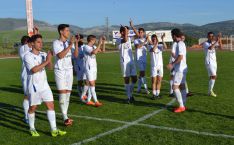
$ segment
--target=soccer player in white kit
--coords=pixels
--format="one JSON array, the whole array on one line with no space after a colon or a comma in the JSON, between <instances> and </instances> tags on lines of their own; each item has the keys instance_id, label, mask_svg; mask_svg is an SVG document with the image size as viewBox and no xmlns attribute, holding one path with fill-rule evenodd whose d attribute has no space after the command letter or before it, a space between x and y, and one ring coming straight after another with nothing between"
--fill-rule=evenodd
<instances>
[{"instance_id":1,"label":"soccer player in white kit","mask_svg":"<svg viewBox=\"0 0 234 145\"><path fill-rule=\"evenodd\" d=\"M145 32L144 28L139 28L138 31L136 29L133 24L133 22L134 21L130 20L130 25L131 27L134 31L136 35L136 39L134 41L135 50L136 62L137 68L139 71L138 83L138 87L137 92L140 93L141 91L141 89L142 83L145 89L146 94L151 94L149 93L147 85L145 75L147 60L147 42L145 36Z\"/></svg>"},{"instance_id":2,"label":"soccer player in white kit","mask_svg":"<svg viewBox=\"0 0 234 145\"><path fill-rule=\"evenodd\" d=\"M53 95L48 83L45 68L46 66L50 65L52 56L52 52L49 51L48 54L45 53L41 51L43 46L42 37L40 34L36 34L31 37L32 45L32 51L28 52L24 57L24 63L26 67L27 71L27 87L30 105L30 107L28 113L30 132L33 137L37 137L41 135L36 131L35 126L35 112L37 108L37 106L44 102L47 108L47 116L50 124L51 130L51 134L53 137L65 135L67 133L64 131L62 131L56 128L56 118L54 108L54 102Z\"/></svg>"},{"instance_id":3,"label":"soccer player in white kit","mask_svg":"<svg viewBox=\"0 0 234 145\"><path fill-rule=\"evenodd\" d=\"M19 51L19 55L22 62L21 77L21 81L24 93L23 107L25 116L24 117L24 122L27 123L28 123L28 117L27 113L28 115L29 104L27 92L27 73L25 65L23 59L24 61L24 57L30 50L31 52L31 46L30 37L28 36L23 36L21 39L21 48L20 46L18 53Z\"/></svg>"},{"instance_id":4,"label":"soccer player in white kit","mask_svg":"<svg viewBox=\"0 0 234 145\"><path fill-rule=\"evenodd\" d=\"M96 36L92 35L87 36L87 40L88 44L84 46L83 50L84 52L85 70L85 74L87 78L87 83L85 83L89 85L85 85L82 94L82 96L85 96L89 88L90 88L91 94L87 99L87 103L85 104L95 106L97 107L102 106L102 105L103 104L98 101L95 89L96 82L97 76L97 68L96 55L101 52L102 52L101 46L105 45L105 39L104 37L100 37L97 48L95 45L96 41ZM91 101L91 97L93 98L94 102Z\"/></svg>"},{"instance_id":5,"label":"soccer player in white kit","mask_svg":"<svg viewBox=\"0 0 234 145\"><path fill-rule=\"evenodd\" d=\"M132 53L132 49L131 40L128 35L129 31L129 27L127 26L121 26L120 29L121 38L117 39L116 43L120 53L120 61L122 73L124 80L126 93L128 98L127 101L127 103L131 103L135 101L133 94L134 86L137 81L137 76L136 71L133 54ZM130 82L130 77L131 79L131 85Z\"/></svg>"},{"instance_id":6,"label":"soccer player in white kit","mask_svg":"<svg viewBox=\"0 0 234 145\"><path fill-rule=\"evenodd\" d=\"M164 43L165 34L163 34L161 38L162 40L162 44L159 44L158 40L157 35L153 34L151 37L151 45L149 45L149 50L151 57L151 69L152 87L153 96L152 98L153 100L161 98L160 94L161 84L163 76L163 58L162 54L164 49L167 49L167 46L165 42Z\"/></svg>"},{"instance_id":7,"label":"soccer player in white kit","mask_svg":"<svg viewBox=\"0 0 234 145\"><path fill-rule=\"evenodd\" d=\"M168 69L171 70L174 68L175 74L173 80L173 90L179 104L179 107L174 109L174 112L177 113L183 112L187 109L185 107L186 99L187 95L185 85L187 71L186 54L186 47L185 43L181 40L181 38L183 34L179 29L173 29L172 32L172 37L175 42L177 42L177 45L175 51L175 61L172 62L167 65Z\"/></svg>"},{"instance_id":8,"label":"soccer player in white kit","mask_svg":"<svg viewBox=\"0 0 234 145\"><path fill-rule=\"evenodd\" d=\"M217 75L217 68L216 51L216 47L220 47L218 48L222 49L221 34L218 35L216 41L214 38L214 34L213 32L209 32L207 35L208 41L204 42L203 45L204 50L205 54L205 64L208 72L209 78L210 76L209 84L208 95L211 96L215 97L218 96L214 93L213 88L215 84L215 82Z\"/></svg>"},{"instance_id":9,"label":"soccer player in white kit","mask_svg":"<svg viewBox=\"0 0 234 145\"><path fill-rule=\"evenodd\" d=\"M72 125L73 121L72 119L68 118L67 114L70 100L70 97L72 89L73 79L73 73L72 58L72 53L71 49L74 49L74 44L75 40L76 41L74 36L71 36L70 41L68 41L68 40L70 36L70 32L69 25L65 24L60 24L58 27L58 32L60 36L60 38L59 39L54 41L53 44L53 51L56 57L55 58L54 71L56 84L59 95L59 102L61 111L63 116L64 124L66 126L68 126ZM75 48L75 49L79 49L77 48Z\"/></svg>"}]
</instances>

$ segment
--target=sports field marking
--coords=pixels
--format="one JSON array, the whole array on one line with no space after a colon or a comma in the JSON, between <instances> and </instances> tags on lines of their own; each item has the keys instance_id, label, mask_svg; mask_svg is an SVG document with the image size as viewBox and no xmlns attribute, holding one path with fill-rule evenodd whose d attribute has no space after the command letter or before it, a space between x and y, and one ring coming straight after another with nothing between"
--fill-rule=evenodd
<instances>
[{"instance_id":1,"label":"sports field marking","mask_svg":"<svg viewBox=\"0 0 234 145\"><path fill-rule=\"evenodd\" d=\"M87 116L76 115L72 114L67 114L70 116L76 118L78 118L90 120L103 121L117 123L128 125L135 126L141 126L154 129L158 129L170 131L177 132L181 132L194 134L206 136L219 137L225 138L229 138L234 139L234 135L220 134L211 133L207 132L193 130L187 129L174 128L172 127L160 126L148 124L142 123L137 123L133 124L133 123L128 121L124 121L112 119L106 118L102 118ZM17 108L12 108L12 109L20 111L22 111L21 109ZM46 114L46 112L44 111L38 111L36 112ZM63 115L60 113L56 113L56 115ZM1 108L9 108L7 107L0 107Z\"/></svg>"},{"instance_id":2,"label":"sports field marking","mask_svg":"<svg viewBox=\"0 0 234 145\"><path fill-rule=\"evenodd\" d=\"M103 133L101 133L97 135L87 139L81 141L73 144L71 145L78 145L90 142L102 137L108 135L122 130L134 125L138 124L138 123L147 119L165 110L168 106L172 105L175 101L175 99L173 99L166 105L167 106L163 108L155 111L149 114L147 114L140 118L136 120L124 125L113 129Z\"/></svg>"}]
</instances>

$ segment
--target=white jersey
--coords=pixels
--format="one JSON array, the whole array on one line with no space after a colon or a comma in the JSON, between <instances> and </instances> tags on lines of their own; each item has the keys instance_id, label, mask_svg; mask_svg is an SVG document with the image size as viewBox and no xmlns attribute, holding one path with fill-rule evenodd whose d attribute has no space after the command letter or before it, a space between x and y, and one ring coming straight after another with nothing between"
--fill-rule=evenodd
<instances>
[{"instance_id":1,"label":"white jersey","mask_svg":"<svg viewBox=\"0 0 234 145\"><path fill-rule=\"evenodd\" d=\"M163 62L162 53L164 48L162 44L158 44L158 48L154 51L153 52L154 45L149 45L149 50L151 57L151 67L158 67L163 66Z\"/></svg>"},{"instance_id":2,"label":"white jersey","mask_svg":"<svg viewBox=\"0 0 234 145\"><path fill-rule=\"evenodd\" d=\"M175 61L175 58L173 56L175 53L177 45L177 42L173 42L171 49L171 54L170 58L169 63L171 63ZM173 54L173 55L172 56L172 54Z\"/></svg>"},{"instance_id":3,"label":"white jersey","mask_svg":"<svg viewBox=\"0 0 234 145\"><path fill-rule=\"evenodd\" d=\"M127 42L123 43L122 42L123 38L118 38L120 39L117 39L116 43L120 53L120 62L122 63L126 63L134 61L133 55L132 52L132 48L131 41L130 37L129 40Z\"/></svg>"},{"instance_id":4,"label":"white jersey","mask_svg":"<svg viewBox=\"0 0 234 145\"><path fill-rule=\"evenodd\" d=\"M180 63L175 64L174 67L175 71L178 72L182 72L186 71L187 67L186 58L186 46L184 42L183 41L179 41L177 44L176 50L175 53L175 59L177 59L179 55L182 55L183 57L181 61L180 62Z\"/></svg>"},{"instance_id":5,"label":"white jersey","mask_svg":"<svg viewBox=\"0 0 234 145\"><path fill-rule=\"evenodd\" d=\"M84 57L85 65L86 69L96 68L97 67L96 56L95 54L91 54L93 53L91 52L97 48L96 46L90 47L92 46L85 45L83 48L84 53Z\"/></svg>"},{"instance_id":6,"label":"white jersey","mask_svg":"<svg viewBox=\"0 0 234 145\"><path fill-rule=\"evenodd\" d=\"M215 48L211 49L212 50L208 49L211 45L215 43L216 42L211 43L213 42L207 42L209 41L205 42L204 41L203 46L205 54L205 64L216 64L217 63L216 60L216 52Z\"/></svg>"},{"instance_id":7,"label":"white jersey","mask_svg":"<svg viewBox=\"0 0 234 145\"><path fill-rule=\"evenodd\" d=\"M33 53L31 51L25 55L24 61L27 71L28 76L27 77L27 84L29 93L33 91L34 92L38 92L42 91L46 89L48 89L48 85L46 73L45 68L35 73L33 73L32 74L31 69L43 63L46 59L47 54L44 52L39 52L39 54L37 55Z\"/></svg>"},{"instance_id":8,"label":"white jersey","mask_svg":"<svg viewBox=\"0 0 234 145\"><path fill-rule=\"evenodd\" d=\"M146 60L147 54L147 47L146 49L145 45L144 45L140 48L136 48L135 54L136 52L136 61L139 61L146 62L147 58ZM139 38L134 40L134 44L135 46L138 45L144 44L145 41L145 38L141 39Z\"/></svg>"},{"instance_id":9,"label":"white jersey","mask_svg":"<svg viewBox=\"0 0 234 145\"><path fill-rule=\"evenodd\" d=\"M26 68L24 62L24 56L29 52L32 50L28 45L29 44L24 44L26 45L23 45L20 47L18 53L19 51L19 55L22 62L21 77L26 76L27 75L26 70Z\"/></svg>"},{"instance_id":10,"label":"white jersey","mask_svg":"<svg viewBox=\"0 0 234 145\"><path fill-rule=\"evenodd\" d=\"M53 43L53 51L56 56L54 67L56 69L63 70L67 69L71 69L73 68L72 63L72 52L70 49L69 51L64 58L60 59L58 58L57 54L59 53L68 47L69 45L68 41L63 42L59 40L55 40ZM74 49L74 45L73 48L71 49Z\"/></svg>"}]
</instances>

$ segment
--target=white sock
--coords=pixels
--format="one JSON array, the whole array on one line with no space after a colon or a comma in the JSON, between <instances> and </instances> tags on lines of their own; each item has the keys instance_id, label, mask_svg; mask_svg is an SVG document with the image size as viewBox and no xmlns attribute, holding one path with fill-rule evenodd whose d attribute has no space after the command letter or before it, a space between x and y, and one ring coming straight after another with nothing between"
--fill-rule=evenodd
<instances>
[{"instance_id":1,"label":"white sock","mask_svg":"<svg viewBox=\"0 0 234 145\"><path fill-rule=\"evenodd\" d=\"M157 94L156 90L153 90L153 95L157 96L155 95Z\"/></svg>"},{"instance_id":2,"label":"white sock","mask_svg":"<svg viewBox=\"0 0 234 145\"><path fill-rule=\"evenodd\" d=\"M170 80L170 94L174 93L173 92L173 80Z\"/></svg>"},{"instance_id":3,"label":"white sock","mask_svg":"<svg viewBox=\"0 0 234 145\"><path fill-rule=\"evenodd\" d=\"M175 95L180 106L180 107L184 107L183 101L181 93L179 89L175 89L174 92Z\"/></svg>"},{"instance_id":4,"label":"white sock","mask_svg":"<svg viewBox=\"0 0 234 145\"><path fill-rule=\"evenodd\" d=\"M215 80L214 79L210 79L209 84L209 93L212 91L215 83Z\"/></svg>"},{"instance_id":5,"label":"white sock","mask_svg":"<svg viewBox=\"0 0 234 145\"><path fill-rule=\"evenodd\" d=\"M96 93L95 88L95 86L90 86L91 93L94 101L95 103L98 102Z\"/></svg>"},{"instance_id":6,"label":"white sock","mask_svg":"<svg viewBox=\"0 0 234 145\"><path fill-rule=\"evenodd\" d=\"M91 101L92 95L90 87L89 86L88 93L88 99L87 100L88 102Z\"/></svg>"},{"instance_id":7,"label":"white sock","mask_svg":"<svg viewBox=\"0 0 234 145\"><path fill-rule=\"evenodd\" d=\"M85 85L83 89L82 94L80 97L81 100L84 95L85 97L89 88L89 86Z\"/></svg>"},{"instance_id":8,"label":"white sock","mask_svg":"<svg viewBox=\"0 0 234 145\"><path fill-rule=\"evenodd\" d=\"M156 90L156 96L159 96L160 92L160 90Z\"/></svg>"},{"instance_id":9,"label":"white sock","mask_svg":"<svg viewBox=\"0 0 234 145\"><path fill-rule=\"evenodd\" d=\"M78 92L78 96L81 96L83 88L83 87L78 85L77 88Z\"/></svg>"},{"instance_id":10,"label":"white sock","mask_svg":"<svg viewBox=\"0 0 234 145\"><path fill-rule=\"evenodd\" d=\"M186 105L187 96L187 92L185 88L184 90L181 90L182 97L184 106Z\"/></svg>"},{"instance_id":11,"label":"white sock","mask_svg":"<svg viewBox=\"0 0 234 145\"><path fill-rule=\"evenodd\" d=\"M187 83L187 82L186 80L185 85L186 92L188 95L189 91L188 86Z\"/></svg>"},{"instance_id":12,"label":"white sock","mask_svg":"<svg viewBox=\"0 0 234 145\"><path fill-rule=\"evenodd\" d=\"M146 81L145 77L143 77L141 78L142 84L143 84L146 91L148 90Z\"/></svg>"},{"instance_id":13,"label":"white sock","mask_svg":"<svg viewBox=\"0 0 234 145\"><path fill-rule=\"evenodd\" d=\"M66 112L68 112L69 105L70 101L70 97L71 93L67 93L66 96L67 94L66 101Z\"/></svg>"},{"instance_id":14,"label":"white sock","mask_svg":"<svg viewBox=\"0 0 234 145\"><path fill-rule=\"evenodd\" d=\"M126 94L129 100L131 97L131 88L130 84L125 84L125 88Z\"/></svg>"},{"instance_id":15,"label":"white sock","mask_svg":"<svg viewBox=\"0 0 234 145\"><path fill-rule=\"evenodd\" d=\"M56 124L56 120L55 111L53 110L47 110L47 117L49 121L51 129L51 131L57 130Z\"/></svg>"},{"instance_id":16,"label":"white sock","mask_svg":"<svg viewBox=\"0 0 234 145\"><path fill-rule=\"evenodd\" d=\"M23 107L25 115L25 119L28 119L28 113L29 107L29 103L28 99L24 99L23 102Z\"/></svg>"},{"instance_id":17,"label":"white sock","mask_svg":"<svg viewBox=\"0 0 234 145\"><path fill-rule=\"evenodd\" d=\"M67 112L67 94L59 94L59 102L62 115L64 120L68 119Z\"/></svg>"},{"instance_id":18,"label":"white sock","mask_svg":"<svg viewBox=\"0 0 234 145\"><path fill-rule=\"evenodd\" d=\"M29 124L30 130L35 130L35 125L34 127L35 121L35 113L30 113L32 114L28 113Z\"/></svg>"},{"instance_id":19,"label":"white sock","mask_svg":"<svg viewBox=\"0 0 234 145\"><path fill-rule=\"evenodd\" d=\"M138 90L136 91L140 91L141 90L142 82L140 77L138 80Z\"/></svg>"}]
</instances>

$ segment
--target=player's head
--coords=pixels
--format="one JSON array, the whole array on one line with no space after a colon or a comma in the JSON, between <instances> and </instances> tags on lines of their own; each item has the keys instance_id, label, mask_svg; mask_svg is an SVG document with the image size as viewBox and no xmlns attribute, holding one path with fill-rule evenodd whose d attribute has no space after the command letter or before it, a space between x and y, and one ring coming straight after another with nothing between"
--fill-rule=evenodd
<instances>
[{"instance_id":1,"label":"player's head","mask_svg":"<svg viewBox=\"0 0 234 145\"><path fill-rule=\"evenodd\" d=\"M142 38L143 38L145 34L145 32L144 28L140 28L138 29L139 37Z\"/></svg>"},{"instance_id":2,"label":"player's head","mask_svg":"<svg viewBox=\"0 0 234 145\"><path fill-rule=\"evenodd\" d=\"M96 36L92 35L89 35L87 38L87 42L92 45L94 45L96 42Z\"/></svg>"},{"instance_id":3,"label":"player's head","mask_svg":"<svg viewBox=\"0 0 234 145\"><path fill-rule=\"evenodd\" d=\"M31 38L32 48L38 50L36 51L40 51L41 50L43 46L42 35L38 34L31 36Z\"/></svg>"},{"instance_id":4,"label":"player's head","mask_svg":"<svg viewBox=\"0 0 234 145\"><path fill-rule=\"evenodd\" d=\"M181 40L181 41L185 41L186 38L184 33L182 33Z\"/></svg>"},{"instance_id":5,"label":"player's head","mask_svg":"<svg viewBox=\"0 0 234 145\"><path fill-rule=\"evenodd\" d=\"M214 40L214 33L212 32L208 32L207 35L208 41L210 41Z\"/></svg>"},{"instance_id":6,"label":"player's head","mask_svg":"<svg viewBox=\"0 0 234 145\"><path fill-rule=\"evenodd\" d=\"M58 27L58 32L60 36L61 38L61 36L67 39L70 37L70 28L68 27L71 27L67 24L60 24Z\"/></svg>"},{"instance_id":7,"label":"player's head","mask_svg":"<svg viewBox=\"0 0 234 145\"><path fill-rule=\"evenodd\" d=\"M172 30L171 33L172 37L174 41L180 41L183 34L180 29L176 28Z\"/></svg>"},{"instance_id":8,"label":"player's head","mask_svg":"<svg viewBox=\"0 0 234 145\"><path fill-rule=\"evenodd\" d=\"M126 34L125 30L127 27L127 34L129 30L129 27L127 26L122 26L121 25L120 30L121 37L124 36L125 32Z\"/></svg>"},{"instance_id":9,"label":"player's head","mask_svg":"<svg viewBox=\"0 0 234 145\"><path fill-rule=\"evenodd\" d=\"M83 45L84 44L83 40L84 42L83 38L84 40L84 36L80 34L79 36L80 40L79 39L78 45L79 47Z\"/></svg>"},{"instance_id":10,"label":"player's head","mask_svg":"<svg viewBox=\"0 0 234 145\"><path fill-rule=\"evenodd\" d=\"M28 43L30 39L30 37L25 35L25 37L24 35L21 39L21 45L23 45L28 44Z\"/></svg>"},{"instance_id":11,"label":"player's head","mask_svg":"<svg viewBox=\"0 0 234 145\"><path fill-rule=\"evenodd\" d=\"M151 36L151 40L153 43L154 44L158 43L158 39L156 34L154 34Z\"/></svg>"}]
</instances>

